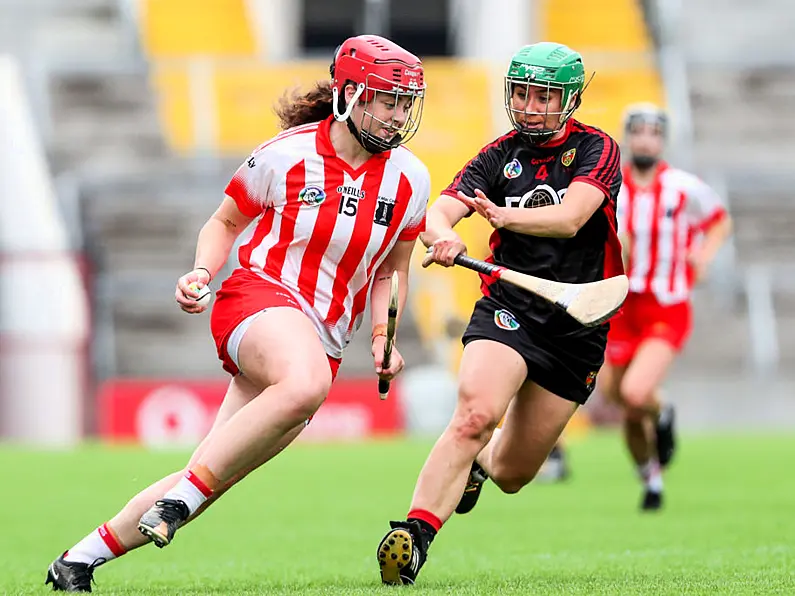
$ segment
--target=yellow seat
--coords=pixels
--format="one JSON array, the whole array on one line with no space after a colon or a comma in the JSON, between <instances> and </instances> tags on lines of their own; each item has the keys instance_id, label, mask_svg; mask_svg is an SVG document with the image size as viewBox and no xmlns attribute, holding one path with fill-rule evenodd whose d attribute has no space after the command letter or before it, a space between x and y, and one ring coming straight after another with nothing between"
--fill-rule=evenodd
<instances>
[{"instance_id":1,"label":"yellow seat","mask_svg":"<svg viewBox=\"0 0 795 596\"><path fill-rule=\"evenodd\" d=\"M188 153L193 149L195 141L192 115L193 111L190 93L190 84L188 71L184 66L178 67L165 67L152 69L152 84L156 91L159 117L164 136L169 146L179 153Z\"/></svg>"},{"instance_id":2,"label":"yellow seat","mask_svg":"<svg viewBox=\"0 0 795 596\"><path fill-rule=\"evenodd\" d=\"M595 48L605 51L648 51L651 45L640 5L636 0L573 0L565 3L555 0L544 0L539 4L542 39L560 42L582 51Z\"/></svg>"},{"instance_id":3,"label":"yellow seat","mask_svg":"<svg viewBox=\"0 0 795 596\"><path fill-rule=\"evenodd\" d=\"M257 44L247 13L245 0L143 0L141 4L140 29L142 44L147 54L153 58L185 58L199 55L216 57L251 56L256 53Z\"/></svg>"}]
</instances>

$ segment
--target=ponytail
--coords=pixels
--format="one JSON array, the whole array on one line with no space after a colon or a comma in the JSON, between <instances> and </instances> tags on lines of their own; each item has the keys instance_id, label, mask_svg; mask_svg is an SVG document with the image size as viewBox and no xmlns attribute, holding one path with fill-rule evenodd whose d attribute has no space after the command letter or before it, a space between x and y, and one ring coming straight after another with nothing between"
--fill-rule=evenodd
<instances>
[{"instance_id":1,"label":"ponytail","mask_svg":"<svg viewBox=\"0 0 795 596\"><path fill-rule=\"evenodd\" d=\"M333 114L331 85L329 81L318 81L311 90L300 96L295 90L291 93L285 93L280 99L275 111L280 120L280 126L283 130L309 123L324 120Z\"/></svg>"}]
</instances>

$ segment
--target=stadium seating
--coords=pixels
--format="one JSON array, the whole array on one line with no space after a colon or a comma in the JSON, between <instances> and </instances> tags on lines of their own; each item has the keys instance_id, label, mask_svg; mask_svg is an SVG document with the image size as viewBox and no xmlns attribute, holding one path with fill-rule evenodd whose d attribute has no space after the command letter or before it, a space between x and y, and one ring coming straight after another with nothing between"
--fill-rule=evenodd
<instances>
[{"instance_id":1,"label":"stadium seating","mask_svg":"<svg viewBox=\"0 0 795 596\"><path fill-rule=\"evenodd\" d=\"M203 0L199 3L192 0L143 0L140 4L141 12L139 20L143 46L147 54L154 59L177 58L187 58L195 56L230 57L252 56L256 52L257 44L251 24L247 16L245 0Z\"/></svg>"},{"instance_id":2,"label":"stadium seating","mask_svg":"<svg viewBox=\"0 0 795 596\"><path fill-rule=\"evenodd\" d=\"M637 0L605 0L601 2L584 1L563 3L550 0L536 2L538 10L535 16L539 24L537 28L539 38L564 43L582 53L587 72L595 71L596 75L584 95L584 103L578 117L587 123L600 127L610 134L619 137L622 113L627 104L642 101L650 101L664 106L665 100L660 77L656 68L653 44L645 22L640 4ZM578 16L572 19L573 12Z\"/></svg>"}]
</instances>

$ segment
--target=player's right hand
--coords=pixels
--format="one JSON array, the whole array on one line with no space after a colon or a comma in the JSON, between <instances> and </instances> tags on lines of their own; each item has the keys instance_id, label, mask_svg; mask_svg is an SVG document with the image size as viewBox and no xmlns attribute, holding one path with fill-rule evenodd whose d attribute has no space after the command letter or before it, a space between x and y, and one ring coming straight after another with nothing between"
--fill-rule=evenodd
<instances>
[{"instance_id":1,"label":"player's right hand","mask_svg":"<svg viewBox=\"0 0 795 596\"><path fill-rule=\"evenodd\" d=\"M457 234L452 236L438 239L432 244L422 264L425 267L429 266L433 261L443 266L448 267L453 266L455 257L460 254L466 254L467 251L466 246Z\"/></svg>"},{"instance_id":2,"label":"player's right hand","mask_svg":"<svg viewBox=\"0 0 795 596\"><path fill-rule=\"evenodd\" d=\"M199 314L208 308L206 304L202 305L197 302L198 294L194 289L190 287L190 284L195 283L200 287L207 285L210 281L208 272L203 269L195 269L179 278L177 282L175 294L176 301L183 311L192 314Z\"/></svg>"}]
</instances>

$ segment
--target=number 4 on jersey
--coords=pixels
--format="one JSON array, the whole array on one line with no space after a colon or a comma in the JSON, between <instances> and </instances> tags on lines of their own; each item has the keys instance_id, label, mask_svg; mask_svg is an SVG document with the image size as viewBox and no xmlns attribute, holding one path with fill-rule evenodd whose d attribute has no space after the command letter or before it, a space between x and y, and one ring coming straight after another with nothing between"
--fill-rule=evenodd
<instances>
[{"instance_id":1,"label":"number 4 on jersey","mask_svg":"<svg viewBox=\"0 0 795 596\"><path fill-rule=\"evenodd\" d=\"M535 176L535 179L544 181L547 179L549 175L546 164L542 164L539 168Z\"/></svg>"}]
</instances>

